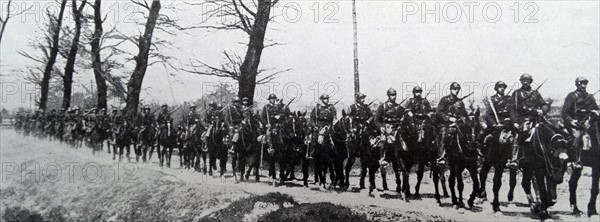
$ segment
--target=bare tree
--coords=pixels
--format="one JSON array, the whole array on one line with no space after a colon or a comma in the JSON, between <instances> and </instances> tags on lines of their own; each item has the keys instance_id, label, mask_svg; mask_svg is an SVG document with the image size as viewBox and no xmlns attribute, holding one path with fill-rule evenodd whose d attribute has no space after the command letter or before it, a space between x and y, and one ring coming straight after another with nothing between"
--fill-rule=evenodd
<instances>
[{"instance_id":1,"label":"bare tree","mask_svg":"<svg viewBox=\"0 0 600 222\"><path fill-rule=\"evenodd\" d=\"M5 15L4 19L1 15L0 17L0 44L7 25L9 20L13 17L17 16L21 14L29 9L34 6L30 6L29 8L19 12L12 14L11 8L12 4L12 0L8 0L7 4L6 5L6 12L2 14Z\"/></svg>"},{"instance_id":2,"label":"bare tree","mask_svg":"<svg viewBox=\"0 0 600 222\"><path fill-rule=\"evenodd\" d=\"M242 60L242 57L231 53L223 52L226 61L219 66L212 66L197 60L191 62L188 68L183 70L190 73L231 78L237 81L239 85L238 97L247 97L249 101L253 101L256 84L268 82L274 79L276 75L290 70L259 69L263 49L276 44L265 45L265 36L268 24L272 19L270 14L271 8L280 0L259 0L250 2L253 5L247 5L250 1L236 0L209 0L202 4L208 4L217 5L214 9L207 12L209 18L219 18L222 22L217 25L201 25L192 28L204 28L216 30L240 30L246 33L249 38L245 55ZM232 20L233 18L234 22L226 22Z\"/></svg>"},{"instance_id":3,"label":"bare tree","mask_svg":"<svg viewBox=\"0 0 600 222\"><path fill-rule=\"evenodd\" d=\"M40 85L41 85L41 89L39 105L39 109L45 109L48 97L48 92L50 81L51 76L59 49L60 34L64 12L66 6L67 0L62 0L60 10L58 16L50 20L54 24L49 27L53 28L52 44L49 50L48 55L48 59L45 66Z\"/></svg>"},{"instance_id":4,"label":"bare tree","mask_svg":"<svg viewBox=\"0 0 600 222\"><path fill-rule=\"evenodd\" d=\"M145 26L144 32L137 43L138 49L138 54L134 58L136 65L134 70L127 84L126 112L130 116L134 116L136 115L143 81L148 65L148 61L150 54L150 50L152 46L152 37L158 20L161 7L160 0L153 0L151 6L148 6L148 2L143 3L135 1L133 2L149 10L149 14Z\"/></svg>"},{"instance_id":5,"label":"bare tree","mask_svg":"<svg viewBox=\"0 0 600 222\"><path fill-rule=\"evenodd\" d=\"M82 24L84 18L83 15L83 10L88 0L83 0L79 6L77 4L77 0L72 0L72 11L75 25L73 38L71 44L70 51L69 51L65 68L63 80L63 97L62 108L67 110L70 106L72 90L74 68L79 46Z\"/></svg>"},{"instance_id":6,"label":"bare tree","mask_svg":"<svg viewBox=\"0 0 600 222\"><path fill-rule=\"evenodd\" d=\"M91 45L92 63L96 84L97 90L97 103L96 105L98 109L107 109L107 101L108 93L106 80L104 71L102 67L100 49L100 44L103 33L103 27L102 25L103 21L101 11L101 0L95 0L94 5L93 3L94 14L93 18L94 22L94 31L90 45Z\"/></svg>"}]
</instances>

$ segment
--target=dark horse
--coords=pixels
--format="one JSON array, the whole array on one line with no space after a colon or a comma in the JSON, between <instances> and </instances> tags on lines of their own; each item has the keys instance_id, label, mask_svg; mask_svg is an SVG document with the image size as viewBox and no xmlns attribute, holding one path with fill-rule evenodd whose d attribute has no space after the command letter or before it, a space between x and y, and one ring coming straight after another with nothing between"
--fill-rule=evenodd
<instances>
[{"instance_id":1,"label":"dark horse","mask_svg":"<svg viewBox=\"0 0 600 222\"><path fill-rule=\"evenodd\" d=\"M567 142L561 134L557 133L557 130L544 119L540 117L540 121L536 123L527 120L523 125L525 129L531 128L531 130L524 130L519 136L519 143L523 152L524 159L520 162L523 174L522 182L522 186L526 194L530 207L532 218L546 219L550 218L547 208L554 205L557 197L556 192L556 186L562 182L564 173L566 171L567 147ZM535 184L538 192L540 201L535 201L531 193L531 182L535 179Z\"/></svg>"},{"instance_id":2,"label":"dark horse","mask_svg":"<svg viewBox=\"0 0 600 222\"><path fill-rule=\"evenodd\" d=\"M120 162L125 148L127 149L127 153L126 156L129 161L130 147L131 141L130 126L126 123L123 124L117 126L113 133L114 133L114 139L115 143L113 146L113 160L115 160L118 153L119 157Z\"/></svg>"},{"instance_id":3,"label":"dark horse","mask_svg":"<svg viewBox=\"0 0 600 222\"><path fill-rule=\"evenodd\" d=\"M483 162L480 174L480 182L481 186L479 192L479 197L485 199L486 199L486 184L487 176L491 168L494 167L493 188L493 198L492 205L494 212L500 211L500 206L498 197L499 195L499 191L502 185L502 177L506 165L512 154L513 140L515 139L515 135L512 129L507 125L497 125L496 127L488 126L493 128L491 130L491 134L486 137L480 151L483 155ZM516 183L517 169L509 169L510 178L508 200L513 201L513 194ZM508 118L505 122L506 123L510 122Z\"/></svg>"},{"instance_id":4,"label":"dark horse","mask_svg":"<svg viewBox=\"0 0 600 222\"><path fill-rule=\"evenodd\" d=\"M403 119L404 133L403 135L406 140L408 151L402 156L405 172L403 172L403 190L407 201L411 198L420 199L420 186L424 175L425 167L429 162L435 186L435 197L438 203L441 204L439 190L438 186L442 172L442 168L433 162L437 159L436 129L432 119L428 115L416 114L410 115L405 115ZM417 183L415 186L415 193L411 195L409 180L410 171L415 164L418 164L417 175Z\"/></svg>"},{"instance_id":5,"label":"dark horse","mask_svg":"<svg viewBox=\"0 0 600 222\"><path fill-rule=\"evenodd\" d=\"M345 175L343 183L343 188L348 188L350 185L349 179L351 170L357 158L360 158L361 164L360 179L359 184L360 190L365 188L364 184L366 175L368 171L369 161L368 155L365 153L370 150L369 137L372 133L374 128L373 124L369 124L372 120L372 119L364 123L355 123L352 117L347 116L344 109L342 112L342 118L338 121L338 125L334 127L336 133L335 140L338 145L343 138L344 140L343 148L346 150L340 150L341 157L337 158L347 158L343 173ZM376 172L377 168L374 169Z\"/></svg>"},{"instance_id":6,"label":"dark horse","mask_svg":"<svg viewBox=\"0 0 600 222\"><path fill-rule=\"evenodd\" d=\"M211 177L213 174L213 170L216 170L216 161L219 160L220 172L220 176L224 175L226 168L227 157L228 155L227 150L223 143L223 139L225 135L225 131L223 128L222 123L211 123L207 129L203 134L203 147L202 158L204 161L204 170L205 175L208 167L208 172ZM206 166L206 156L207 152L209 155L209 167Z\"/></svg>"},{"instance_id":7,"label":"dark horse","mask_svg":"<svg viewBox=\"0 0 600 222\"><path fill-rule=\"evenodd\" d=\"M158 138L158 145L162 147L161 152L159 152L160 162L160 166L162 167L164 162L166 162L167 167L170 168L171 159L173 150L177 145L177 133L176 128L172 126L170 122L168 122L162 126L162 130L159 131Z\"/></svg>"},{"instance_id":8,"label":"dark horse","mask_svg":"<svg viewBox=\"0 0 600 222\"><path fill-rule=\"evenodd\" d=\"M586 132L587 136L584 134L582 147L574 147L574 151L580 151L581 155L572 155L575 156L581 156L581 162L584 166L592 167L592 184L590 192L590 199L588 203L587 212L588 217L599 214L596 209L596 202L599 191L600 173L600 117L589 112L582 126L582 130ZM576 214L582 213L577 209L576 194L578 180L581 176L581 169L577 170L574 170L569 181L570 202L573 206L573 213Z\"/></svg>"},{"instance_id":9,"label":"dark horse","mask_svg":"<svg viewBox=\"0 0 600 222\"><path fill-rule=\"evenodd\" d=\"M231 151L233 151L232 158L232 171L236 182L249 179L250 172L254 167L255 171L255 175L257 182L259 179L259 162L258 158L261 158L257 154L261 150L261 145L257 140L259 133L260 121L258 115L251 114L245 115L239 128L234 128L232 134L231 147L232 145ZM246 166L249 161L250 163L248 171L246 173ZM236 171L240 173L240 178L237 177Z\"/></svg>"},{"instance_id":10,"label":"dark horse","mask_svg":"<svg viewBox=\"0 0 600 222\"><path fill-rule=\"evenodd\" d=\"M290 161L286 173L286 177L291 179L295 178L294 171L295 165L301 164L303 176L303 186L308 187L309 168L310 162L307 156L307 146L305 142L306 137L308 132L308 122L306 118L305 118L307 111L302 112L298 111L299 112L291 112L284 125L286 135L286 139L285 144L287 145L290 152L288 157L287 157L286 161Z\"/></svg>"},{"instance_id":11,"label":"dark horse","mask_svg":"<svg viewBox=\"0 0 600 222\"><path fill-rule=\"evenodd\" d=\"M150 157L152 154L156 141L155 134L156 136L156 128L151 126L141 128L138 134L138 147L139 151L136 158L139 159L139 155L143 156L142 157L142 161L145 162L150 159L148 158L147 160L147 156L149 148L152 148L150 152Z\"/></svg>"},{"instance_id":12,"label":"dark horse","mask_svg":"<svg viewBox=\"0 0 600 222\"><path fill-rule=\"evenodd\" d=\"M88 122L87 125L84 130L85 130L86 142L89 147L92 148L92 154L94 155L102 149L103 130L100 124L98 123L92 122Z\"/></svg>"},{"instance_id":13,"label":"dark horse","mask_svg":"<svg viewBox=\"0 0 600 222\"><path fill-rule=\"evenodd\" d=\"M478 161L479 155L477 138L481 130L481 126L479 120L479 109L473 111L473 108L467 116L459 119L448 127L449 139L448 154L448 161L450 169L449 187L451 192L452 200L452 204L458 207L464 207L463 197L462 194L464 187L462 173L465 169L468 170L472 180L473 189L467 203L470 208L472 208L479 188L478 171ZM458 197L456 196L455 187L456 181L458 184L457 188L458 193Z\"/></svg>"}]
</instances>

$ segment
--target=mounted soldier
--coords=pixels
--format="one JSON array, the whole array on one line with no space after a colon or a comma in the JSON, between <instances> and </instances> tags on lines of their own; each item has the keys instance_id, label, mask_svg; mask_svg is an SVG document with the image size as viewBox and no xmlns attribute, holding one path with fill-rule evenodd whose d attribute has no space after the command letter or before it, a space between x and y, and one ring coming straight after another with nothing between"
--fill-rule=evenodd
<instances>
[{"instance_id":1,"label":"mounted soldier","mask_svg":"<svg viewBox=\"0 0 600 222\"><path fill-rule=\"evenodd\" d=\"M331 158L331 150L333 143L330 132L333 122L336 118L336 110L334 106L329 103L329 95L325 94L320 95L321 104L316 105L311 112L310 118L312 126L312 131L309 135L309 158L315 158L315 172L321 185L325 188L325 176L328 168L332 172L333 166Z\"/></svg>"},{"instance_id":2,"label":"mounted soldier","mask_svg":"<svg viewBox=\"0 0 600 222\"><path fill-rule=\"evenodd\" d=\"M392 88L389 88L386 94L388 98L387 101L380 105L377 109L375 115L375 123L379 131L380 136L372 143L375 147L379 149L379 164L381 168L381 172L383 183L383 189L386 190L388 189L386 180L385 167L391 163L396 179L396 190L400 195L401 189L400 168L399 161L400 149L407 151L406 150L406 145L402 139L400 132L401 120L406 110L396 102L397 94L396 90ZM375 183L370 180L369 194L375 189ZM373 170L370 174L374 174Z\"/></svg>"},{"instance_id":3,"label":"mounted soldier","mask_svg":"<svg viewBox=\"0 0 600 222\"><path fill-rule=\"evenodd\" d=\"M226 107L224 122L225 120L225 125L228 130L228 134L223 138L223 144L228 148L228 152L232 154L232 164L234 177L237 182L238 179L235 172L240 171L243 179L243 175L244 171L242 164L238 165L237 161L244 161L244 150L241 144L239 143L243 141L243 131L244 111L239 97L235 96L232 100L232 103ZM237 169L236 166L240 166L241 170Z\"/></svg>"},{"instance_id":4,"label":"mounted soldier","mask_svg":"<svg viewBox=\"0 0 600 222\"><path fill-rule=\"evenodd\" d=\"M583 213L577 208L577 185L578 181L581 176L583 165L592 167L592 184L590 200L588 207L588 216L598 213L595 208L596 198L598 194L598 172L600 172L600 166L598 163L598 145L600 141L600 135L598 127L598 120L600 116L600 111L593 94L588 93L586 90L589 81L584 77L580 76L575 79L576 90L570 93L566 96L561 115L572 138L572 143L570 149L568 162L572 163L573 172L569 181L570 202L572 213L576 215Z\"/></svg>"},{"instance_id":5,"label":"mounted soldier","mask_svg":"<svg viewBox=\"0 0 600 222\"><path fill-rule=\"evenodd\" d=\"M274 94L270 94L268 98L269 103L264 106L261 113L261 121L265 128L265 138L267 145L267 150L270 158L268 158L269 166L269 175L271 178L273 185L276 185L277 176L276 175L276 163L279 159L280 174L279 175L279 184L283 184L285 180L285 168L282 155L285 148L283 140L283 130L282 126L285 121L287 116L283 106L277 103L278 97Z\"/></svg>"},{"instance_id":6,"label":"mounted soldier","mask_svg":"<svg viewBox=\"0 0 600 222\"><path fill-rule=\"evenodd\" d=\"M486 106L486 111L484 116L484 120L487 127L480 136L479 140L482 145L481 152L483 156L483 165L480 171L480 178L481 188L479 191L479 198L487 199L486 186L487 175L492 167L494 168L493 189L494 198L492 204L494 212L500 211L500 206L498 198L500 189L502 184L502 177L506 163L511 157L513 141L515 137L516 129L513 128L510 117L510 107L511 97L504 94L507 86L503 81L499 81L493 86L496 93L492 96L487 98L484 102ZM516 179L517 171L514 169L510 169L509 190L508 199L512 202L514 189L516 185Z\"/></svg>"},{"instance_id":7,"label":"mounted soldier","mask_svg":"<svg viewBox=\"0 0 600 222\"><path fill-rule=\"evenodd\" d=\"M464 103L461 98L458 97L458 93L460 92L461 88L460 84L456 82L452 82L450 86L450 94L441 98L441 99L436 110L437 119L439 124L438 125L440 128L439 133L439 137L441 141L441 145L438 150L438 159L437 161L439 165L445 165L446 153L451 137L449 131L449 126L456 123L459 119L467 116L467 112Z\"/></svg>"},{"instance_id":8,"label":"mounted soldier","mask_svg":"<svg viewBox=\"0 0 600 222\"><path fill-rule=\"evenodd\" d=\"M356 157L360 157L361 163L361 167L359 187L363 190L365 187L364 182L368 171L373 170L377 171L377 167L369 170L368 151L370 150L368 141L369 137L372 133L369 129L368 125L372 123L373 114L368 104L365 104L366 94L358 93L355 99L355 103L350 106L348 115L351 120L352 125L351 133L346 137L347 144L346 144L349 150L349 158L345 167L346 181L346 186L349 187L349 174Z\"/></svg>"},{"instance_id":9,"label":"mounted soldier","mask_svg":"<svg viewBox=\"0 0 600 222\"><path fill-rule=\"evenodd\" d=\"M592 144L588 141L583 140L589 140L589 135L583 138L586 133L584 126L586 119L591 115L599 116L600 112L593 95L587 92L586 89L589 81L584 77L580 76L574 81L577 88L575 91L569 93L565 99L561 115L569 132L570 132L573 138L572 148L574 152L572 152L570 162L573 162L574 169L582 169L581 158L581 152L583 148L589 150L589 147L584 147L584 143L586 145Z\"/></svg>"},{"instance_id":10,"label":"mounted soldier","mask_svg":"<svg viewBox=\"0 0 600 222\"><path fill-rule=\"evenodd\" d=\"M515 90L510 99L510 114L514 128L518 130L518 134L514 141L513 150L511 159L507 166L514 169L518 168L519 164L519 159L523 157L520 147L527 142L529 132L539 121L539 117L545 116L545 110L549 109L543 98L537 90L533 90L531 86L533 79L529 74L525 73L520 76L520 81L522 84L521 88Z\"/></svg>"},{"instance_id":11,"label":"mounted soldier","mask_svg":"<svg viewBox=\"0 0 600 222\"><path fill-rule=\"evenodd\" d=\"M159 114L157 118L157 123L159 127L158 135L162 135L164 134L166 130L170 130L171 129L167 129L169 123L171 126L171 128L173 128L173 124L172 126L173 120L171 116L171 113L168 108L168 105L165 104L161 106L161 111Z\"/></svg>"}]
</instances>

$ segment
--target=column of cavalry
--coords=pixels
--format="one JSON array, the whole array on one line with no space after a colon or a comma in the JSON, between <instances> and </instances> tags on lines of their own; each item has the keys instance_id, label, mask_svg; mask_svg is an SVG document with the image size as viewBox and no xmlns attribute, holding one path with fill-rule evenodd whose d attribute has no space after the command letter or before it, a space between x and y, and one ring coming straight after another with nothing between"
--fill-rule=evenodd
<instances>
[{"instance_id":1,"label":"column of cavalry","mask_svg":"<svg viewBox=\"0 0 600 222\"><path fill-rule=\"evenodd\" d=\"M216 176L232 173L236 182L260 180L260 168L268 168L268 177L275 187L298 180L309 188L309 172L314 173L310 185L330 189L347 190L350 186L350 172L358 157L360 164L359 189L368 189L369 196L388 188L386 170L393 172L396 185L395 190L403 201L420 199L420 187L425 168L429 169L434 181L435 192L434 197L440 206L442 197L449 198L456 207L472 208L477 197L486 198L486 184L488 171L494 167L492 204L494 212L500 211L499 194L504 170L508 171L509 181L508 201L512 201L518 173L522 173L521 184L527 196L532 218L549 218L548 208L557 202L557 186L563 182L566 169L570 167L573 172L568 180L572 214L582 214L577 205L577 184L584 167L592 167L592 185L587 211L588 216L597 214L596 203L600 173L600 152L599 109L593 94L586 91L588 80L580 76L575 81L575 90L568 93L561 111L562 121L550 121L547 115L551 107L537 91L544 83L532 89L533 77L524 73L519 80L522 86L511 93L505 93L507 86L502 80L495 84L496 94L485 99L485 113L480 113L479 107L465 106L464 99L471 95L459 96L461 88L457 82L450 84L450 93L439 101L437 108L432 108L421 88L413 87L413 97L396 103L396 89L387 90L387 99L373 111L365 101L366 95L358 93L353 104L342 111L342 116L337 118L335 104L329 103L329 96L324 94L311 111L290 111L289 106L293 100L285 103L272 93L268 98L268 103L261 109L251 106L246 98L234 98L226 107L211 101L203 110L198 111L196 106L190 106L179 123L174 124L171 115L176 110L165 105L154 111L144 105L136 116L126 116L124 110L84 110L76 109L17 114L14 127L22 135L43 139L56 140L75 148L90 147L94 154L102 151L105 144L113 158L121 161L124 155L129 161L132 148L136 161L149 162L155 152L161 166L171 167L171 159L174 149L178 150L180 167ZM462 174L465 169L469 172L473 188L464 205L462 194L464 186ZM412 189L408 179L416 167L417 184ZM378 172L382 179L381 188L377 188L375 179ZM448 189L445 184L445 175L449 170ZM232 167L231 171L226 170L229 159ZM531 193L531 186L538 192Z\"/></svg>"}]
</instances>

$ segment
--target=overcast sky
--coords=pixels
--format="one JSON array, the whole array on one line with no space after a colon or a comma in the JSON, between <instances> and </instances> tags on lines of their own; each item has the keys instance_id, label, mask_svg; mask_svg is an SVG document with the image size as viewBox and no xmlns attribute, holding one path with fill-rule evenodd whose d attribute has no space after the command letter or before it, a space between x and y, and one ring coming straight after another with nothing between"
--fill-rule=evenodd
<instances>
[{"instance_id":1,"label":"overcast sky","mask_svg":"<svg viewBox=\"0 0 600 222\"><path fill-rule=\"evenodd\" d=\"M443 94L447 94L447 87L453 80L463 84L463 94L474 90L474 100L479 101L493 91L493 83L501 79L511 85L515 84L522 73L529 72L538 83L548 79L540 91L545 98L554 98L560 104L568 92L574 90L574 79L581 74L590 79L589 92L596 92L600 87L600 3L596 1L553 1L531 2L505 1L491 2L447 2L371 1L357 0L359 63L361 91L367 95L367 102L374 99L385 100L385 91L392 86L399 91L401 98L408 95L414 83L423 84L425 91L436 88L428 98L436 103ZM300 108L312 103L323 92L333 93L332 100L342 99L340 105L347 106L353 102L353 46L351 1L281 1L273 11L277 16L267 32L267 38L283 44L265 49L261 62L261 68L292 69L281 75L271 84L259 87L265 95L270 87L279 95L288 98L299 97L291 107ZM17 54L16 50L27 50L28 39L40 36L38 25L45 22L39 6L37 14L24 14L11 20L4 35L0 53L2 80L2 106L10 109L20 106L29 107L29 101L21 99L26 91L22 89L15 95L8 95L6 85L22 81L13 71L32 63ZM200 29L177 33L174 37L159 32L157 36L174 42L173 48L162 49L163 53L176 57L175 66L184 67L193 58L217 65L222 61L221 51L226 50L243 54L247 37L238 31L214 32ZM170 104L197 99L211 89L211 85L224 79L173 72L170 77L162 66L153 66L148 69L144 83L147 92L142 95L143 100ZM128 22L137 18L128 16L137 9L123 1L105 1L102 9L109 14L105 28L113 26L125 33L135 33L142 28ZM202 21L203 7L192 7L179 1L163 1L163 13L180 20L181 25L190 25ZM88 84L93 78L92 71L78 70L80 75L76 77L79 82ZM136 54L135 47L124 45L124 49ZM130 63L122 74L130 73L134 65ZM42 4L58 5L47 1L37 1ZM266 98L257 96L263 103Z\"/></svg>"}]
</instances>

